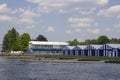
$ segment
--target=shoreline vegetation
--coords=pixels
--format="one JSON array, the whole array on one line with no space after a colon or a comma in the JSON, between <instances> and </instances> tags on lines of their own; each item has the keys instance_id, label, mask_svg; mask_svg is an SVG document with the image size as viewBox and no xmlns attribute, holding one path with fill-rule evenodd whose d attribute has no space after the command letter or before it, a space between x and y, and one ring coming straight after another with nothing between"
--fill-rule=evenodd
<instances>
[{"instance_id":1,"label":"shoreline vegetation","mask_svg":"<svg viewBox=\"0 0 120 80\"><path fill-rule=\"evenodd\" d=\"M76 63L83 62L96 62L111 63L119 63L120 65L120 57L106 57L100 56L102 57L98 56L76 56L72 55L74 56L66 55L60 55L48 54L44 55L46 54L1 54L0 57L8 59L19 59L29 61L34 61L49 62L78 62Z\"/></svg>"}]
</instances>

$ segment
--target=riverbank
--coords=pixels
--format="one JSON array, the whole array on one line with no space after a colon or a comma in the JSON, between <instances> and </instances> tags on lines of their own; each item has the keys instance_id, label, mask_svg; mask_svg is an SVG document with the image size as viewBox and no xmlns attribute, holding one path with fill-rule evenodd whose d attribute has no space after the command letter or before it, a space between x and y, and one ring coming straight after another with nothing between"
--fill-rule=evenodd
<instances>
[{"instance_id":1,"label":"riverbank","mask_svg":"<svg viewBox=\"0 0 120 80\"><path fill-rule=\"evenodd\" d=\"M120 63L120 57L102 57L98 56L100 57L96 56L75 56L61 55L53 55L49 54L45 55L35 54L6 54L4 55L0 55L0 57L3 57L7 59L23 59L29 61L34 61L49 62L98 62L113 63Z\"/></svg>"}]
</instances>

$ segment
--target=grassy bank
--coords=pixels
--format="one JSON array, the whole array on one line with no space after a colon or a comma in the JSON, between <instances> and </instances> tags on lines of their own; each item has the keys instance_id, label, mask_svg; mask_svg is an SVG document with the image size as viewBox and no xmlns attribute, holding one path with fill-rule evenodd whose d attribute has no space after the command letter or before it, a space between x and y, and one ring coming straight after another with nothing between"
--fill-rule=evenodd
<instances>
[{"instance_id":1,"label":"grassy bank","mask_svg":"<svg viewBox=\"0 0 120 80\"><path fill-rule=\"evenodd\" d=\"M51 58L64 59L88 59L92 60L90 59L99 60L119 60L120 62L120 57L110 57L96 56L78 56L64 55L34 55L37 57L42 57Z\"/></svg>"},{"instance_id":2,"label":"grassy bank","mask_svg":"<svg viewBox=\"0 0 120 80\"><path fill-rule=\"evenodd\" d=\"M5 55L0 55L0 57L10 58L14 58L27 59L31 59L44 58L49 58L56 59L67 60L71 59L69 60L74 59L85 60L89 60L87 61L92 60L108 60L117 61L115 60L120 61L120 57L110 57L96 56L78 56L64 55L58 55L46 54L48 55L42 54L3 54Z\"/></svg>"}]
</instances>

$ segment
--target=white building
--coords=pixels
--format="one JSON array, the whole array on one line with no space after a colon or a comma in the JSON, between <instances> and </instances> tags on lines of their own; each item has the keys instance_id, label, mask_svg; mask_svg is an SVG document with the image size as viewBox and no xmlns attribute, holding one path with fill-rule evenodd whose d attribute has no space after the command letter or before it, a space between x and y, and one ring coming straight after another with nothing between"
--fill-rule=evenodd
<instances>
[{"instance_id":1,"label":"white building","mask_svg":"<svg viewBox=\"0 0 120 80\"><path fill-rule=\"evenodd\" d=\"M53 54L61 54L59 53L63 54L61 52L63 48L67 46L69 44L65 42L51 42L37 41L30 41L29 44L29 50L28 48L27 53L33 53L46 54L47 53L48 54L52 53Z\"/></svg>"}]
</instances>

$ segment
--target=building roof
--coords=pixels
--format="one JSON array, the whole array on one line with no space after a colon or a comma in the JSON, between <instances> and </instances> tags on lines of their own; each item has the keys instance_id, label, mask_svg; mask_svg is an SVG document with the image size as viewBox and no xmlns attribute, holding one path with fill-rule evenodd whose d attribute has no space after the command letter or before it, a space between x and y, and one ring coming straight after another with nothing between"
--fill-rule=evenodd
<instances>
[{"instance_id":1,"label":"building roof","mask_svg":"<svg viewBox=\"0 0 120 80\"><path fill-rule=\"evenodd\" d=\"M40 45L68 45L68 43L64 42L50 42L38 41L30 41L29 44Z\"/></svg>"}]
</instances>

